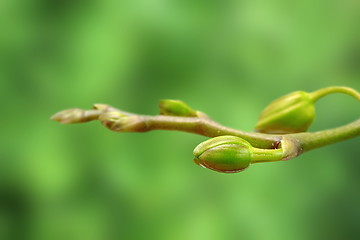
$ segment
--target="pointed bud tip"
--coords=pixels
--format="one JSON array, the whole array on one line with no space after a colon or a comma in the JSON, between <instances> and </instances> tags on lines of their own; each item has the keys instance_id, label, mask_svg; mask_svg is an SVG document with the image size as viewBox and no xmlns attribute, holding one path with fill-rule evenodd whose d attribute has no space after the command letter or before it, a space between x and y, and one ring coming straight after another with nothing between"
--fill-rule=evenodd
<instances>
[{"instance_id":1,"label":"pointed bud tip","mask_svg":"<svg viewBox=\"0 0 360 240\"><path fill-rule=\"evenodd\" d=\"M81 122L81 118L83 114L83 110L76 108L72 108L74 109L69 109L58 112L51 116L50 119L57 122L64 124L78 123Z\"/></svg>"}]
</instances>

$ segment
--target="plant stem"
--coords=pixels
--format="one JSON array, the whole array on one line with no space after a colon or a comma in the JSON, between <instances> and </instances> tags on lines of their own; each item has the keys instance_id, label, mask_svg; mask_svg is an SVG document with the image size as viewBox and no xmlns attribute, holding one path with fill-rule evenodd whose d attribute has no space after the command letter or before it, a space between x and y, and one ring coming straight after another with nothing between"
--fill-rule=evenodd
<instances>
[{"instance_id":1,"label":"plant stem","mask_svg":"<svg viewBox=\"0 0 360 240\"><path fill-rule=\"evenodd\" d=\"M187 117L167 116L159 115L155 116L137 115L137 120L131 120L131 122L137 123L133 125L129 124L120 129L118 125L125 125L124 120L111 118L112 123L108 124L109 119L104 115L100 117L100 121L111 130L115 131L140 132L144 132L154 130L171 130L187 132L202 135L208 137L213 137L227 135L231 135L240 137L246 140L255 147L268 148L273 148L276 142L281 140L281 136L272 135L260 133L254 133L246 132L223 126L212 120L204 118L194 117Z\"/></svg>"},{"instance_id":2,"label":"plant stem","mask_svg":"<svg viewBox=\"0 0 360 240\"><path fill-rule=\"evenodd\" d=\"M250 143L253 147L263 149L276 149L281 141L286 139L292 147L289 150L285 159L293 158L306 151L348 139L360 136L360 119L346 125L337 128L310 133L308 132L304 133L286 134L282 135L258 133L254 132L245 132L224 126L212 120L205 115L200 113L197 117L169 116L161 115L154 116L140 115L123 111L104 104L95 104L93 110L71 109L65 110L57 113L50 119L63 123L79 123L94 120L98 120L105 126L111 130L117 132L144 132L154 130L172 130L188 132L201 135L208 137L214 137L226 135L236 136L242 138Z\"/></svg>"},{"instance_id":3,"label":"plant stem","mask_svg":"<svg viewBox=\"0 0 360 240\"><path fill-rule=\"evenodd\" d=\"M351 123L340 127L311 133L305 132L307 133L303 133L289 134L288 136L295 139L300 142L301 152L309 151L310 150L327 145L360 136L360 119L359 119Z\"/></svg>"},{"instance_id":4,"label":"plant stem","mask_svg":"<svg viewBox=\"0 0 360 240\"><path fill-rule=\"evenodd\" d=\"M270 162L279 161L283 159L283 155L284 155L283 149L263 149L253 148L253 157L251 161L251 163L255 163Z\"/></svg>"},{"instance_id":5,"label":"plant stem","mask_svg":"<svg viewBox=\"0 0 360 240\"><path fill-rule=\"evenodd\" d=\"M355 90L351 88L338 86L331 86L333 87L329 87L318 90L311 93L310 94L312 101L315 102L319 99L329 94L334 93L343 93L351 96L360 101L360 93Z\"/></svg>"}]
</instances>

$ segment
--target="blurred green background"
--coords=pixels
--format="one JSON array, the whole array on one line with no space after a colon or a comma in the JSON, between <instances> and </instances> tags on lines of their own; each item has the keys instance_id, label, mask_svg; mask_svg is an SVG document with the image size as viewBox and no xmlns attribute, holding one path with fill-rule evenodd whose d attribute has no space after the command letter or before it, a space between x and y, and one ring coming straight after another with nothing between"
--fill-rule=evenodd
<instances>
[{"instance_id":1,"label":"blurred green background","mask_svg":"<svg viewBox=\"0 0 360 240\"><path fill-rule=\"evenodd\" d=\"M215 120L230 127L251 131L260 112L271 100L295 90L311 91L331 85L344 85L360 90L360 5L358 0L311 0L295 1L273 0L191 0L90 0L86 1L56 0L0 0L0 95L2 104L0 158L0 239L62 240L148 239L164 240L273 239L360 239L360 233L360 156L359 139L353 139L307 153L291 161L256 165L241 173L225 175L198 167L192 161L192 149L206 137L179 132L111 133L97 122L64 126L49 120L50 116L60 110L73 107L88 108L95 103L106 103L125 110L145 114L157 114L157 101L164 98L181 99L194 108L206 112ZM318 116L310 131L339 126L359 118L359 103L346 95L334 94L316 103Z\"/></svg>"}]
</instances>

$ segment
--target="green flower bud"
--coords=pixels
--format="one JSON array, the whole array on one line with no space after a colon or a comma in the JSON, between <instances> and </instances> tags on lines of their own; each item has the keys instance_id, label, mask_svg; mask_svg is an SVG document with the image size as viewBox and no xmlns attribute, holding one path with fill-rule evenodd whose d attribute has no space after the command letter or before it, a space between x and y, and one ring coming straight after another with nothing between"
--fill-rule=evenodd
<instances>
[{"instance_id":1,"label":"green flower bud","mask_svg":"<svg viewBox=\"0 0 360 240\"><path fill-rule=\"evenodd\" d=\"M281 134L304 132L309 128L315 118L315 108L314 103L319 99L331 93L345 93L359 100L360 100L360 94L353 89L345 87L330 87L309 93L302 91L297 91L284 96L270 103L261 114L255 128L256 131L264 133Z\"/></svg>"},{"instance_id":2,"label":"green flower bud","mask_svg":"<svg viewBox=\"0 0 360 240\"><path fill-rule=\"evenodd\" d=\"M175 100L168 99L164 100L160 100L159 104L160 112L161 115L177 116L190 117L197 117L197 112L189 107L187 104L182 101L178 100Z\"/></svg>"},{"instance_id":3,"label":"green flower bud","mask_svg":"<svg viewBox=\"0 0 360 240\"><path fill-rule=\"evenodd\" d=\"M193 153L195 157L194 162L202 167L225 173L232 173L244 170L252 163L258 162L275 161L281 160L284 156L284 152L283 149L261 149L252 147L250 143L243 139L235 136L218 136L201 143L195 148Z\"/></svg>"},{"instance_id":4,"label":"green flower bud","mask_svg":"<svg viewBox=\"0 0 360 240\"><path fill-rule=\"evenodd\" d=\"M245 169L250 165L251 159L251 145L246 141L240 138L232 136L220 136L208 140L198 145L193 152L195 157L194 161L199 165L216 171L229 173L232 172L237 172L241 171Z\"/></svg>"},{"instance_id":5,"label":"green flower bud","mask_svg":"<svg viewBox=\"0 0 360 240\"><path fill-rule=\"evenodd\" d=\"M302 132L306 131L313 121L315 117L315 108L310 94L302 91L297 91L284 96L274 101L262 112L260 116L257 124L255 127L256 131L264 133L279 133L277 134Z\"/></svg>"}]
</instances>

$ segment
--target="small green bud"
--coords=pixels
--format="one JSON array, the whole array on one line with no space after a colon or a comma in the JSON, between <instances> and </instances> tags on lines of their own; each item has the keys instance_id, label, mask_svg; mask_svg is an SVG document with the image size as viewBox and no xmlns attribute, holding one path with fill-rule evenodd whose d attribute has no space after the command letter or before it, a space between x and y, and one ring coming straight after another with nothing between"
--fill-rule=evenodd
<instances>
[{"instance_id":1,"label":"small green bud","mask_svg":"<svg viewBox=\"0 0 360 240\"><path fill-rule=\"evenodd\" d=\"M255 148L248 142L240 137L232 136L218 136L201 143L195 148L193 153L195 157L194 162L202 167L225 173L235 173L246 169L252 163L271 162L291 159L299 154L297 143L290 139L284 137L281 141L276 144L280 148L268 149Z\"/></svg>"},{"instance_id":2,"label":"small green bud","mask_svg":"<svg viewBox=\"0 0 360 240\"><path fill-rule=\"evenodd\" d=\"M197 112L189 107L187 104L182 101L178 100L175 100L168 99L164 100L160 100L159 104L160 112L161 115L175 116L192 117L197 117Z\"/></svg>"},{"instance_id":3,"label":"small green bud","mask_svg":"<svg viewBox=\"0 0 360 240\"><path fill-rule=\"evenodd\" d=\"M270 103L261 114L255 128L256 131L264 133L281 134L304 132L309 128L315 118L315 107L314 105L317 100L331 93L344 93L360 100L360 95L356 90L346 87L331 87L325 88L309 93L302 91L297 91L284 96Z\"/></svg>"},{"instance_id":4,"label":"small green bud","mask_svg":"<svg viewBox=\"0 0 360 240\"><path fill-rule=\"evenodd\" d=\"M264 133L278 133L276 134L290 133L303 132L307 130L313 121L315 117L315 108L310 94L302 91L297 91L284 96L270 103L261 114L258 121L257 125L255 127L256 131Z\"/></svg>"},{"instance_id":5,"label":"small green bud","mask_svg":"<svg viewBox=\"0 0 360 240\"><path fill-rule=\"evenodd\" d=\"M99 116L99 120L104 126L113 131L118 132L141 132L146 131L146 129L143 121L142 121L140 116L136 115L130 115L130 116L117 112L107 112L105 113L104 113Z\"/></svg>"},{"instance_id":6,"label":"small green bud","mask_svg":"<svg viewBox=\"0 0 360 240\"><path fill-rule=\"evenodd\" d=\"M248 142L241 138L233 136L221 136L213 138L201 143L195 148L193 153L195 157L194 162L199 165L206 168L217 171L227 173L237 172L241 171L245 169L250 165L252 157L252 146Z\"/></svg>"}]
</instances>

